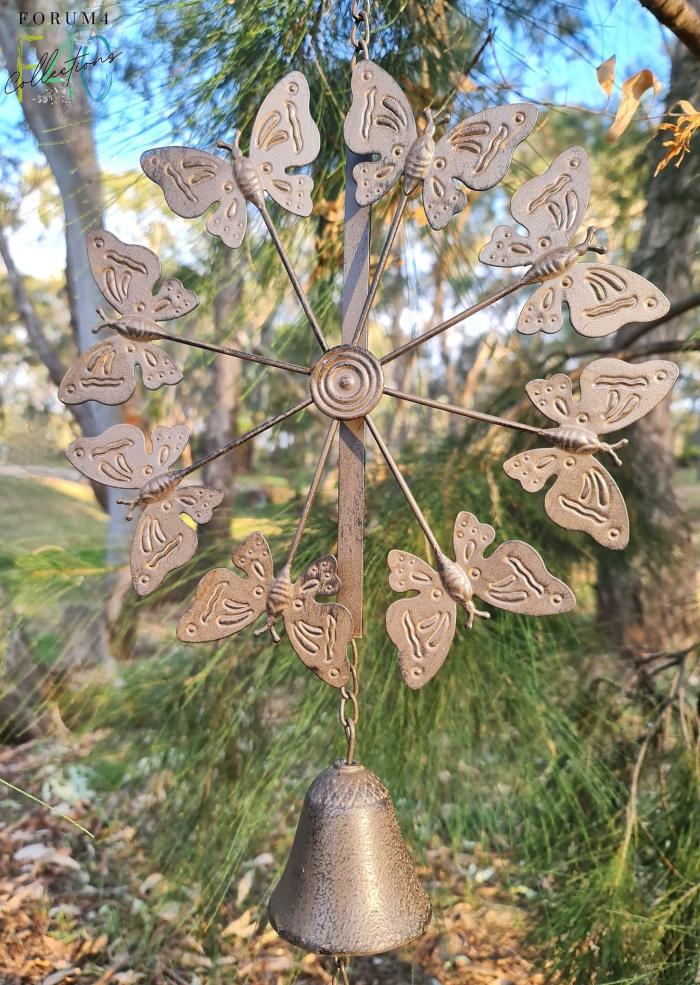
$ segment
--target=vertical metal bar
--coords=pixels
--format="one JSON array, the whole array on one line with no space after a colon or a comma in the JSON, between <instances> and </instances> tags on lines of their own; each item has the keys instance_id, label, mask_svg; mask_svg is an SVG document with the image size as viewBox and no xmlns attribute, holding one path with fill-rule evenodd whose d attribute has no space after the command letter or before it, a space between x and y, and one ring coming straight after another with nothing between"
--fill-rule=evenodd
<instances>
[{"instance_id":1,"label":"vertical metal bar","mask_svg":"<svg viewBox=\"0 0 700 985\"><path fill-rule=\"evenodd\" d=\"M362 636L363 568L364 515L365 505L365 425L363 419L355 421L341 421L339 435L338 524L338 566L342 586L338 599L352 614L355 638ZM351 344L366 299L369 286L370 218L371 207L358 207L355 198L355 182L351 170L362 158L346 150L346 161L342 343ZM364 348L367 344L367 328L356 342Z\"/></svg>"}]
</instances>

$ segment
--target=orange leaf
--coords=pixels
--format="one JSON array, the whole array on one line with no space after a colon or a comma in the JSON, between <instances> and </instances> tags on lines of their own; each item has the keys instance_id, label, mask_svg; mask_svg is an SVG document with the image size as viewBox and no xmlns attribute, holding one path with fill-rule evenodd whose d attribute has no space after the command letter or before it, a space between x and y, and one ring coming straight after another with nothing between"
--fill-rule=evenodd
<instances>
[{"instance_id":1,"label":"orange leaf","mask_svg":"<svg viewBox=\"0 0 700 985\"><path fill-rule=\"evenodd\" d=\"M628 126L632 119L641 99L645 92L652 88L655 93L660 90L661 84L650 69L643 69L624 81L622 85L622 96L614 120L606 136L607 142L612 143L618 139Z\"/></svg>"},{"instance_id":2,"label":"orange leaf","mask_svg":"<svg viewBox=\"0 0 700 985\"><path fill-rule=\"evenodd\" d=\"M596 72L599 84L608 97L610 96L614 88L616 55L612 55L597 67Z\"/></svg>"}]
</instances>

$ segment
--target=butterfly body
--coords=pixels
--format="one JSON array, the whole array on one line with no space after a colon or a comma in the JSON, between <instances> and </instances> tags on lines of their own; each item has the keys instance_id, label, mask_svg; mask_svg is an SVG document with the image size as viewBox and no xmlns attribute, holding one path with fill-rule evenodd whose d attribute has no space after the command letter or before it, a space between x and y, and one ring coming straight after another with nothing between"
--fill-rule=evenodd
<instances>
[{"instance_id":1,"label":"butterfly body","mask_svg":"<svg viewBox=\"0 0 700 985\"><path fill-rule=\"evenodd\" d=\"M251 159L243 154L239 145L240 133L236 131L233 144L228 145L221 142L217 145L231 151L233 172L239 187L246 199L254 204L261 210L265 208L264 189L262 175Z\"/></svg>"},{"instance_id":2,"label":"butterfly body","mask_svg":"<svg viewBox=\"0 0 700 985\"><path fill-rule=\"evenodd\" d=\"M157 324L153 319L143 316L133 315L113 320L104 320L103 324L92 330L95 334L105 328L112 328L124 338L139 342L150 342L163 336Z\"/></svg>"},{"instance_id":3,"label":"butterfly body","mask_svg":"<svg viewBox=\"0 0 700 985\"><path fill-rule=\"evenodd\" d=\"M517 285L539 285L521 309L516 328L521 334L556 333L564 326L563 305L567 306L572 327L580 334L591 338L607 336L628 323L653 321L670 310L668 299L646 279L635 273L607 263L577 262L587 252L605 253L605 249L591 242L596 228L589 227L584 241L577 245L571 243L586 213L590 192L590 175L587 157L582 147L571 147L560 154L545 173L526 182L515 193L511 201L511 216L527 231L523 234L517 226L499 225L479 254L481 262L498 267L528 267Z\"/></svg>"},{"instance_id":4,"label":"butterfly body","mask_svg":"<svg viewBox=\"0 0 700 985\"><path fill-rule=\"evenodd\" d=\"M605 254L605 248L592 243L592 238L596 230L596 227L589 227L586 239L580 244L555 248L546 252L530 266L521 279L522 284L529 284L542 283L553 278L558 278L565 274L586 252L591 251Z\"/></svg>"},{"instance_id":5,"label":"butterfly body","mask_svg":"<svg viewBox=\"0 0 700 985\"><path fill-rule=\"evenodd\" d=\"M568 452L583 455L589 455L599 453L606 453L611 455L618 466L622 464L614 450L618 447L625 447L628 443L627 439L622 439L612 445L606 442L601 441L595 433L583 427L576 425L565 425L557 428L546 429L545 433L554 446Z\"/></svg>"},{"instance_id":6,"label":"butterfly body","mask_svg":"<svg viewBox=\"0 0 700 985\"><path fill-rule=\"evenodd\" d=\"M437 558L437 570L445 590L456 604L463 607L467 615L466 625L470 630L473 626L475 615L486 619L490 619L490 613L476 609L473 599L474 591L470 580L464 569L440 552Z\"/></svg>"},{"instance_id":7,"label":"butterfly body","mask_svg":"<svg viewBox=\"0 0 700 985\"><path fill-rule=\"evenodd\" d=\"M144 507L168 496L179 484L182 477L176 473L167 473L156 476L148 481L139 491L138 496L131 500L116 500L120 504L129 506L130 508L127 514L127 520L131 519L136 508L140 506Z\"/></svg>"},{"instance_id":8,"label":"butterfly body","mask_svg":"<svg viewBox=\"0 0 700 985\"><path fill-rule=\"evenodd\" d=\"M434 137L436 126L430 109L426 109L424 113L426 118L426 125L424 131L413 143L407 152L404 167L403 181L404 193L408 195L417 188L420 183L424 180L435 157L435 142Z\"/></svg>"},{"instance_id":9,"label":"butterfly body","mask_svg":"<svg viewBox=\"0 0 700 985\"><path fill-rule=\"evenodd\" d=\"M280 638L275 626L278 619L284 617L285 610L292 604L296 596L295 587L292 581L289 565L285 564L280 573L271 583L268 589L265 607L267 615L267 620L264 626L254 632L256 636L268 631L275 642L279 642Z\"/></svg>"}]
</instances>

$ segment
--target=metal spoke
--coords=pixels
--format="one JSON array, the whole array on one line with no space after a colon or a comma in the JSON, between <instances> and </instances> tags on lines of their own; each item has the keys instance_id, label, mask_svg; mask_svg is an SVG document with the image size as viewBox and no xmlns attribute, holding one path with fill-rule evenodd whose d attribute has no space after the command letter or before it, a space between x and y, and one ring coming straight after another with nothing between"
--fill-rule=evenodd
<instances>
[{"instance_id":1,"label":"metal spoke","mask_svg":"<svg viewBox=\"0 0 700 985\"><path fill-rule=\"evenodd\" d=\"M290 546L286 564L291 569L312 507L319 487L323 471L334 439L337 432L339 422L333 419L329 424L316 467L306 498L304 505L292 542Z\"/></svg>"},{"instance_id":2,"label":"metal spoke","mask_svg":"<svg viewBox=\"0 0 700 985\"><path fill-rule=\"evenodd\" d=\"M386 462L416 518L436 557L442 553L438 542L399 468L391 453L378 432L371 418L367 416L365 420Z\"/></svg>"},{"instance_id":3,"label":"metal spoke","mask_svg":"<svg viewBox=\"0 0 700 985\"><path fill-rule=\"evenodd\" d=\"M516 421L482 412L462 408L458 406L421 397L388 387L384 387L383 393L392 397L431 408L441 410L459 416L490 424L530 433L540 436L546 436L545 430Z\"/></svg>"},{"instance_id":4,"label":"metal spoke","mask_svg":"<svg viewBox=\"0 0 700 985\"><path fill-rule=\"evenodd\" d=\"M408 196L403 190L397 205L376 269L356 327L352 341L353 346L357 344L367 324L371 308L399 227L402 216L408 201Z\"/></svg>"},{"instance_id":5,"label":"metal spoke","mask_svg":"<svg viewBox=\"0 0 700 985\"><path fill-rule=\"evenodd\" d=\"M265 356L211 343L204 342L186 337L176 335L159 330L157 338L216 353L230 356L240 359L285 370L294 373L302 375L310 375L311 370L307 367L272 357Z\"/></svg>"},{"instance_id":6,"label":"metal spoke","mask_svg":"<svg viewBox=\"0 0 700 985\"><path fill-rule=\"evenodd\" d=\"M321 328L312 310L302 285L293 267L273 221L265 205L260 210L261 214L302 308L321 347L325 352L329 348Z\"/></svg>"},{"instance_id":7,"label":"metal spoke","mask_svg":"<svg viewBox=\"0 0 700 985\"><path fill-rule=\"evenodd\" d=\"M440 334L516 291L519 287L523 286L523 281L519 280L484 298L469 308L465 309L447 320L398 347L380 359L380 363L384 365L416 347L421 345Z\"/></svg>"},{"instance_id":8,"label":"metal spoke","mask_svg":"<svg viewBox=\"0 0 700 985\"><path fill-rule=\"evenodd\" d=\"M230 451L241 446L249 440L305 409L313 402L310 396L246 432L215 451L210 453L178 472L178 476L182 478L203 467Z\"/></svg>"}]
</instances>

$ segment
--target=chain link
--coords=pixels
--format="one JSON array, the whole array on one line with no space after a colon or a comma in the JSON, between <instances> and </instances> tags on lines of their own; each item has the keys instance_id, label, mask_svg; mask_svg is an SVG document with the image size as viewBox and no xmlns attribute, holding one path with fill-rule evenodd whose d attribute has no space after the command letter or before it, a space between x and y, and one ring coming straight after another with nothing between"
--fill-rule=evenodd
<instances>
[{"instance_id":1,"label":"chain link","mask_svg":"<svg viewBox=\"0 0 700 985\"><path fill-rule=\"evenodd\" d=\"M354 756L356 732L356 727L359 716L359 708L358 704L359 692L358 662L359 658L357 645L355 639L351 640L352 659L349 663L350 671L350 682L340 689L339 720L345 732L348 744L346 763L350 766L354 760ZM351 706L351 711L348 715L347 708L348 701Z\"/></svg>"},{"instance_id":2,"label":"chain link","mask_svg":"<svg viewBox=\"0 0 700 985\"><path fill-rule=\"evenodd\" d=\"M369 60L370 28L370 6L371 0L352 0L352 13L353 23L351 33L351 43L354 50L353 59L353 64L360 58Z\"/></svg>"},{"instance_id":3,"label":"chain link","mask_svg":"<svg viewBox=\"0 0 700 985\"><path fill-rule=\"evenodd\" d=\"M349 980L347 968L347 958L340 956L334 957L335 969L331 985L349 985Z\"/></svg>"}]
</instances>

